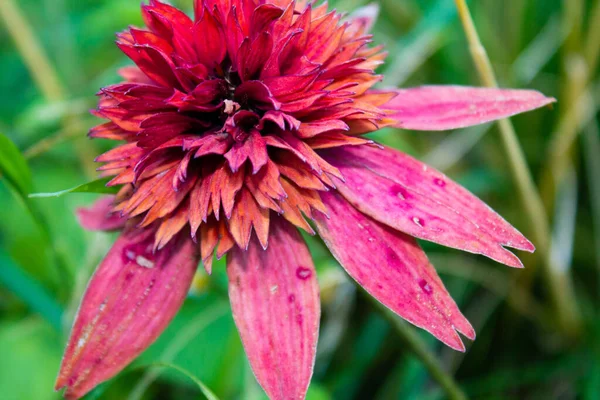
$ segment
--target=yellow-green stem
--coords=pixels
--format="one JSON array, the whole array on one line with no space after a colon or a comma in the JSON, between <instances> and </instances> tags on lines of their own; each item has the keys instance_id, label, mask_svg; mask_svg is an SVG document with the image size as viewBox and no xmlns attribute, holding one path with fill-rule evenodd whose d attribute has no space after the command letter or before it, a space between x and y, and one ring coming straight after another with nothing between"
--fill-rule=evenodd
<instances>
[{"instance_id":1,"label":"yellow-green stem","mask_svg":"<svg viewBox=\"0 0 600 400\"><path fill-rule=\"evenodd\" d=\"M558 322L564 333L570 334L577 331L580 324L580 317L569 277L552 266L549 249L550 245L550 231L548 220L542 200L536 187L512 123L506 119L498 122L503 145L507 156L510 169L528 218L532 236L542 258L544 269L544 273L557 315ZM465 0L455 0L461 21L468 41L471 54L477 71L483 84L488 87L497 87L497 81L487 53L480 40L468 7Z\"/></svg>"},{"instance_id":2,"label":"yellow-green stem","mask_svg":"<svg viewBox=\"0 0 600 400\"><path fill-rule=\"evenodd\" d=\"M0 20L6 28L34 81L44 97L49 103L65 101L66 91L60 80L58 75L40 43L37 39L32 28L22 13L17 3L13 0L0 0ZM77 153L87 175L95 176L95 169L89 145L82 143L76 144ZM84 124L76 117L66 117L63 121L63 127L66 132L84 131Z\"/></svg>"},{"instance_id":3,"label":"yellow-green stem","mask_svg":"<svg viewBox=\"0 0 600 400\"><path fill-rule=\"evenodd\" d=\"M0 3L0 17L14 42L36 84L39 88L46 99L50 101L61 101L64 97L64 93L59 79L32 30L20 11L16 3L12 0L2 0Z\"/></svg>"},{"instance_id":4,"label":"yellow-green stem","mask_svg":"<svg viewBox=\"0 0 600 400\"><path fill-rule=\"evenodd\" d=\"M590 15L588 24L589 28L585 40L585 47L584 52L590 73L592 77L598 65L600 53L600 0L597 0L594 5Z\"/></svg>"}]
</instances>

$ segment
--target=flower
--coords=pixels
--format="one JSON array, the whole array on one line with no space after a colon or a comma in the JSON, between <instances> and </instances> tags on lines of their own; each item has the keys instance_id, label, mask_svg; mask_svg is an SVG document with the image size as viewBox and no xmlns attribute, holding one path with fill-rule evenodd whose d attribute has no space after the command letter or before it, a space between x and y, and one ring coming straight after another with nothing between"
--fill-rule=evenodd
<instances>
[{"instance_id":1,"label":"flower","mask_svg":"<svg viewBox=\"0 0 600 400\"><path fill-rule=\"evenodd\" d=\"M92 129L89 136L125 142L97 158L103 175L114 176L109 185L122 187L116 196L100 200L93 208L78 212L84 228L123 231L89 283L74 324L55 388L66 388L65 397L76 399L120 371L160 335L185 299L199 260L210 274L213 256L226 257L230 299L235 322L255 375L271 399L304 398L312 373L320 318L319 288L310 254L297 228L315 235L308 219L341 265L366 291L406 320L426 330L452 348L465 350L457 331L474 340L474 330L449 295L415 238L483 255L515 268L523 265L506 247L534 251L533 244L473 195L437 171L396 150L375 144L362 135L389 126L421 130L446 130L483 123L543 106L554 101L535 91L439 86L394 90L372 89L382 78L373 71L386 59L381 47L372 47L368 31L378 10L370 5L347 17L301 0L196 0L194 20L172 6L153 0L141 7L147 29L132 28L118 35L117 45L136 65L120 70L125 82L102 89L96 115L109 121Z\"/></svg>"}]
</instances>

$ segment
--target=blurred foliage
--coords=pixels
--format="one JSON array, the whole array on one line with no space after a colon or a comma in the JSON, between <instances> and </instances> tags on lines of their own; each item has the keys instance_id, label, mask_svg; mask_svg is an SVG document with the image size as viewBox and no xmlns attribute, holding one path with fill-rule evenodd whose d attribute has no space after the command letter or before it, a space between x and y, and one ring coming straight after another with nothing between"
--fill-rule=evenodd
<instances>
[{"instance_id":1,"label":"blurred foliage","mask_svg":"<svg viewBox=\"0 0 600 400\"><path fill-rule=\"evenodd\" d=\"M503 87L531 87L559 99L552 113L546 110L513 118L517 133L542 194L553 230L552 254L574 284L577 306L583 317L583 330L567 335L555 325L549 293L537 267L541 255L522 255L526 270L510 270L478 256L464 254L427 243L423 243L461 309L477 329L478 337L463 355L444 347L422 331L417 332L470 398L600 399L600 138L597 115L599 87L597 66L600 47L600 0L479 0L470 2L476 25ZM112 242L111 235L83 232L74 219L74 208L93 202L95 194L78 193L54 198L30 199L25 195L32 192L54 192L95 179L93 158L111 144L86 140L85 131L98 122L86 112L95 105L94 93L102 86L117 82L116 68L129 63L114 44L114 33L140 23L139 0L20 0L16 3L28 28L50 60L29 70L24 53L7 26L17 26L21 40L28 40L16 19L0 25L0 91L0 146L0 336L0 399L60 399L52 389L69 326L87 279ZM444 396L418 359L399 342L393 327L356 290L316 238L307 238L316 260L322 289L323 317L316 368L308 399L438 399ZM196 399L201 392L190 376L199 379L221 399L264 399L246 360L229 311L223 262L217 262L212 278L198 276L192 295L167 331L141 358L119 376L91 393L89 399ZM375 42L385 44L390 55L381 72L385 74L384 86L409 86L430 83L479 85L453 0L379 0L383 12L374 30ZM478 195L525 233L531 233L510 176L495 124L448 133L416 133L386 129L370 136L413 155L439 168ZM339 10L349 11L368 2L359 0L330 1ZM177 5L190 11L191 0L177 0ZM157 368L159 362L175 365L171 368Z\"/></svg>"}]
</instances>

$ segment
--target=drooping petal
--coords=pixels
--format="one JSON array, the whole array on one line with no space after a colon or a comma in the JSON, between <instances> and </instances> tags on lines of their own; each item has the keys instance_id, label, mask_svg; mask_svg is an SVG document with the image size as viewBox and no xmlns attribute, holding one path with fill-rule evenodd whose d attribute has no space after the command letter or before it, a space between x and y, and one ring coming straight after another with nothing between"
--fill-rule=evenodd
<instances>
[{"instance_id":1,"label":"drooping petal","mask_svg":"<svg viewBox=\"0 0 600 400\"><path fill-rule=\"evenodd\" d=\"M229 282L229 294L234 318L252 368L260 384L272 400L304 399L314 366L320 314L319 291L314 267L308 248L294 226L278 217L273 217L268 247L265 251L254 237L247 251L236 247L228 254L227 267Z\"/></svg>"},{"instance_id":2,"label":"drooping petal","mask_svg":"<svg viewBox=\"0 0 600 400\"><path fill-rule=\"evenodd\" d=\"M547 97L537 91L527 90L483 88L456 86L424 86L422 87L397 90L397 96L381 107L393 111L391 117L397 121L395 126L399 128L417 130L432 130L430 131L457 129L480 124L504 118L535 109L553 103L555 99Z\"/></svg>"},{"instance_id":3,"label":"drooping petal","mask_svg":"<svg viewBox=\"0 0 600 400\"><path fill-rule=\"evenodd\" d=\"M135 230L121 235L98 268L91 280L79 308L55 386L57 390L66 386L65 399L78 399L100 383L114 376L158 338L179 309L187 294L199 260L196 245L189 238L182 235L172 241L163 249L153 253L154 231Z\"/></svg>"},{"instance_id":4,"label":"drooping petal","mask_svg":"<svg viewBox=\"0 0 600 400\"><path fill-rule=\"evenodd\" d=\"M336 193L330 192L320 194L330 214L329 219L322 214L316 215L316 224L318 232L334 256L346 270L365 290L390 309L413 324L426 330L453 349L464 351L465 347L456 331L460 332L471 339L475 339L475 333L471 325L459 310L424 253L414 239L366 216L350 205L343 197Z\"/></svg>"},{"instance_id":5,"label":"drooping petal","mask_svg":"<svg viewBox=\"0 0 600 400\"><path fill-rule=\"evenodd\" d=\"M76 212L79 223L84 229L94 231L110 231L122 229L128 219L122 216L117 212L113 212L115 196L105 196L96 201L90 208L79 208Z\"/></svg>"},{"instance_id":6,"label":"drooping petal","mask_svg":"<svg viewBox=\"0 0 600 400\"><path fill-rule=\"evenodd\" d=\"M369 146L348 147L323 151L322 156L344 174L345 182L336 181L336 185L340 193L360 211L391 227L416 237L477 254L482 254L502 263L515 267L523 267L517 257L502 246L506 246L533 252L534 247L526 238L479 199L441 173L404 154L389 148L382 149Z\"/></svg>"}]
</instances>

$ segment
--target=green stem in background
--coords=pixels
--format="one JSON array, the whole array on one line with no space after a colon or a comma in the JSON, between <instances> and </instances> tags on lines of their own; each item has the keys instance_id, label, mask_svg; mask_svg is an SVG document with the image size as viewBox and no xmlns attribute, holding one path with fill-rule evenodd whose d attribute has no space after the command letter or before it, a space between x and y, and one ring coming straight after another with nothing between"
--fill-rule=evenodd
<instances>
[{"instance_id":1,"label":"green stem in background","mask_svg":"<svg viewBox=\"0 0 600 400\"><path fill-rule=\"evenodd\" d=\"M589 18L588 24L589 28L585 40L585 45L584 52L590 73L592 77L598 65L600 53L600 0L597 0L594 5Z\"/></svg>"},{"instance_id":2,"label":"green stem in background","mask_svg":"<svg viewBox=\"0 0 600 400\"><path fill-rule=\"evenodd\" d=\"M563 13L565 24L565 28L568 29L569 33L564 46L566 53L570 53L576 51L582 42L583 26L585 11L585 0L563 0Z\"/></svg>"},{"instance_id":3,"label":"green stem in background","mask_svg":"<svg viewBox=\"0 0 600 400\"><path fill-rule=\"evenodd\" d=\"M29 160L47 152L55 146L61 143L81 136L81 131L77 131L73 129L64 129L57 133L57 134L46 137L38 141L32 145L23 152L24 157Z\"/></svg>"},{"instance_id":4,"label":"green stem in background","mask_svg":"<svg viewBox=\"0 0 600 400\"><path fill-rule=\"evenodd\" d=\"M399 338L401 338L406 345L410 350L423 364L431 376L440 386L445 393L445 398L452 400L466 400L467 398L454 379L440 364L435 355L431 353L426 344L415 332L413 328L406 322L397 316L388 309L369 294L361 287L357 285L357 287L391 325Z\"/></svg>"},{"instance_id":5,"label":"green stem in background","mask_svg":"<svg viewBox=\"0 0 600 400\"><path fill-rule=\"evenodd\" d=\"M35 82L42 92L45 98L51 101L61 101L64 97L64 92L59 79L54 69L53 69L40 44L36 38L32 30L20 11L16 3L12 0L2 0L0 3L0 17L15 44Z\"/></svg>"},{"instance_id":6,"label":"green stem in background","mask_svg":"<svg viewBox=\"0 0 600 400\"><path fill-rule=\"evenodd\" d=\"M512 123L507 120L498 121L503 144L508 160L509 166L520 195L520 199L524 206L535 243L543 259L544 273L557 315L558 322L564 333L572 334L578 331L581 325L580 316L569 276L553 266L549 255L550 241L550 230L543 202L538 192L519 143ZM468 41L471 54L478 73L483 84L488 87L498 87L497 81L490 61L478 35L469 10L465 0L455 0L463 27Z\"/></svg>"},{"instance_id":7,"label":"green stem in background","mask_svg":"<svg viewBox=\"0 0 600 400\"><path fill-rule=\"evenodd\" d=\"M0 0L0 20L6 28L33 79L44 97L50 103L65 101L67 91L62 84L56 71L40 43L37 39L30 25L24 16L15 0ZM81 163L88 177L95 176L95 168L89 145L82 143L75 145ZM66 117L63 122L63 128L67 137L74 135L74 132L84 132L84 125L78 118Z\"/></svg>"}]
</instances>

